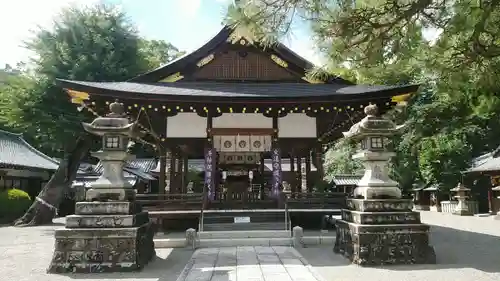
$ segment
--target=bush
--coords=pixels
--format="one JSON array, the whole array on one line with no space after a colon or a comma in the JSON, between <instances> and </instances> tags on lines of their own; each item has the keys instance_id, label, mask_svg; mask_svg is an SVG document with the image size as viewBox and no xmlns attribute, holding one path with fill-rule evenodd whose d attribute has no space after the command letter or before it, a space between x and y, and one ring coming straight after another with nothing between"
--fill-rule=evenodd
<instances>
[{"instance_id":1,"label":"bush","mask_svg":"<svg viewBox=\"0 0 500 281\"><path fill-rule=\"evenodd\" d=\"M0 192L0 224L11 223L15 220L20 217L28 210L32 203L31 199L25 191L17 189L9 189L4 191Z\"/></svg>"}]
</instances>

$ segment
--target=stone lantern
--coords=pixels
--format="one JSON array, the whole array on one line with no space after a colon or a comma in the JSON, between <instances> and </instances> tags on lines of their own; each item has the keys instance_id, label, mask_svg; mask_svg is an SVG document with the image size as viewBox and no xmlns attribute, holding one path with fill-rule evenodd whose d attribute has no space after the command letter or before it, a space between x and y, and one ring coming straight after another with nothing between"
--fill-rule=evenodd
<instances>
[{"instance_id":1,"label":"stone lantern","mask_svg":"<svg viewBox=\"0 0 500 281\"><path fill-rule=\"evenodd\" d=\"M361 144L361 150L353 156L353 159L358 159L362 161L365 167L365 173L354 191L354 198L361 197L365 199L382 198L401 198L401 191L398 187L398 183L389 178L389 160L396 155L394 152L388 151L389 138L395 135L403 126L397 126L389 120L378 117L378 110L376 105L368 105L364 111L367 116L360 122L352 126L348 132L344 132L344 136L360 142Z\"/></svg>"},{"instance_id":2,"label":"stone lantern","mask_svg":"<svg viewBox=\"0 0 500 281\"><path fill-rule=\"evenodd\" d=\"M494 197L496 195L497 198L500 199L500 186L497 186L492 188L493 194ZM500 208L495 217L496 220L500 220Z\"/></svg>"},{"instance_id":3,"label":"stone lantern","mask_svg":"<svg viewBox=\"0 0 500 281\"><path fill-rule=\"evenodd\" d=\"M467 202L468 197L469 199L468 193L470 189L465 187L462 183L460 183L454 188L449 190L456 193L456 196L453 196L458 199L458 203L453 213L454 214L463 216L472 215L472 213Z\"/></svg>"},{"instance_id":4,"label":"stone lantern","mask_svg":"<svg viewBox=\"0 0 500 281\"><path fill-rule=\"evenodd\" d=\"M352 126L348 132L344 133L345 137L361 142L361 149L353 158L362 160L365 167L365 173L354 192L355 198L346 200L347 208L341 211L341 219L336 221L336 237L334 252L342 254L356 264L363 265L404 264L412 264L435 263L436 259L433 247L429 245L429 226L421 223L420 213L412 211L413 206L412 199L402 199L398 183L389 178L388 162L395 153L388 151L388 139L399 131L403 126L396 126L393 122L378 116L377 105L370 105L365 108L366 117L356 124Z\"/></svg>"},{"instance_id":5,"label":"stone lantern","mask_svg":"<svg viewBox=\"0 0 500 281\"><path fill-rule=\"evenodd\" d=\"M55 230L55 251L48 272L53 273L72 273L76 272L89 273L132 271L142 269L155 255L153 238L154 232L148 215L135 200L135 192L132 186L123 178L123 168L127 160L133 158L127 151L127 145L130 138L135 138L139 136L136 123L130 123L124 112L123 105L117 102L110 104L110 113L104 117L98 117L91 124L83 123L84 129L88 132L102 137L103 143L102 150L92 154L101 160L103 167L103 174L96 182L92 183L85 196L86 202L77 202L75 208L75 215L66 216L66 228Z\"/></svg>"},{"instance_id":6,"label":"stone lantern","mask_svg":"<svg viewBox=\"0 0 500 281\"><path fill-rule=\"evenodd\" d=\"M135 194L132 185L124 178L123 171L126 161L135 158L127 152L127 148L130 138L136 135L137 127L137 123L130 123L124 112L123 104L116 102L110 104L110 112L107 116L96 118L91 124L83 123L84 129L90 133L102 137L102 150L91 154L100 160L103 167L103 173L96 181L91 184L91 188L86 192L86 201L117 200L121 201L134 200Z\"/></svg>"}]
</instances>

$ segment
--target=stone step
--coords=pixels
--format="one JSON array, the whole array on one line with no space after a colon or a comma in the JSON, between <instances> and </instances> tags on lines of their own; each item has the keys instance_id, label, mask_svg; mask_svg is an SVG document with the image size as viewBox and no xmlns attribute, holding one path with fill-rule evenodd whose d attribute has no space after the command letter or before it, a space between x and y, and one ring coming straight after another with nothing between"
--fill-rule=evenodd
<instances>
[{"instance_id":1,"label":"stone step","mask_svg":"<svg viewBox=\"0 0 500 281\"><path fill-rule=\"evenodd\" d=\"M203 218L225 218L244 217L251 217L272 218L280 218L284 217L285 213L285 212L281 211L279 212L220 212L208 213L204 212L203 216L205 217Z\"/></svg>"},{"instance_id":2,"label":"stone step","mask_svg":"<svg viewBox=\"0 0 500 281\"><path fill-rule=\"evenodd\" d=\"M196 240L196 248L240 246L277 246L281 245L288 246L292 246L293 242L293 238L289 237L261 237L259 238L233 238L231 239L223 238L207 239L205 238ZM166 248L178 248L193 247L188 245L185 238L154 238L155 249ZM304 236L302 239L303 246L319 246L317 245L332 246L335 244L335 236Z\"/></svg>"},{"instance_id":3,"label":"stone step","mask_svg":"<svg viewBox=\"0 0 500 281\"><path fill-rule=\"evenodd\" d=\"M292 246L293 242L292 238L235 238L231 239L200 239L197 243L197 248L208 248L225 247L248 246Z\"/></svg>"},{"instance_id":4,"label":"stone step","mask_svg":"<svg viewBox=\"0 0 500 281\"><path fill-rule=\"evenodd\" d=\"M182 248L187 247L187 243L185 238L155 238L154 240L155 248Z\"/></svg>"},{"instance_id":5,"label":"stone step","mask_svg":"<svg viewBox=\"0 0 500 281\"><path fill-rule=\"evenodd\" d=\"M240 231L261 230L286 230L286 226L284 222L279 223L277 222L261 222L257 223L219 223L203 224L203 231Z\"/></svg>"},{"instance_id":6,"label":"stone step","mask_svg":"<svg viewBox=\"0 0 500 281\"><path fill-rule=\"evenodd\" d=\"M198 232L199 239L229 239L250 238L291 238L291 232L284 230L260 230L258 231L206 231Z\"/></svg>"}]
</instances>

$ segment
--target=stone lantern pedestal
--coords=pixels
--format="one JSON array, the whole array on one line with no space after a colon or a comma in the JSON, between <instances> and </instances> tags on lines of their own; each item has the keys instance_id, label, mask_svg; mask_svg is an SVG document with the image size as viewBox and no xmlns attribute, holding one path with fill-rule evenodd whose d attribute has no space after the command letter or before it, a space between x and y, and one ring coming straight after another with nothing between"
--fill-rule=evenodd
<instances>
[{"instance_id":1,"label":"stone lantern pedestal","mask_svg":"<svg viewBox=\"0 0 500 281\"><path fill-rule=\"evenodd\" d=\"M453 212L454 215L467 216L472 216L473 214L469 207L467 203L467 199L469 198L467 194L470 190L471 189L466 188L463 184L459 183L455 188L449 190L458 194L454 197L457 198L458 203L457 206Z\"/></svg>"},{"instance_id":2,"label":"stone lantern pedestal","mask_svg":"<svg viewBox=\"0 0 500 281\"><path fill-rule=\"evenodd\" d=\"M133 271L142 269L155 255L153 238L154 232L147 212L143 211L135 200L135 192L132 186L123 178L123 166L131 156L126 151L129 138L136 136L135 123L130 123L123 113L123 105L116 102L110 105L111 113L104 117L97 118L90 124L83 124L86 131L103 137L103 150L92 154L100 159L104 170L102 176L92 184L85 197L86 201L76 203L74 215L66 216L66 228L55 230L55 248L52 260L48 269L48 273L91 273Z\"/></svg>"},{"instance_id":3,"label":"stone lantern pedestal","mask_svg":"<svg viewBox=\"0 0 500 281\"><path fill-rule=\"evenodd\" d=\"M378 117L377 107L373 104L365 108L366 117L361 121L353 126L348 132L344 133L345 137L361 141L361 151L353 157L364 161L365 169L365 174L354 192L355 199L347 199L347 209L341 210L341 219L336 221L336 240L333 252L339 253L350 259L354 264L363 265L404 264L414 264L435 263L436 259L433 247L429 245L429 226L421 223L420 213L412 211L413 206L412 199L402 199L398 183L389 178L388 161L394 154L387 150L388 137L392 136L401 128L394 125L391 121Z\"/></svg>"}]
</instances>

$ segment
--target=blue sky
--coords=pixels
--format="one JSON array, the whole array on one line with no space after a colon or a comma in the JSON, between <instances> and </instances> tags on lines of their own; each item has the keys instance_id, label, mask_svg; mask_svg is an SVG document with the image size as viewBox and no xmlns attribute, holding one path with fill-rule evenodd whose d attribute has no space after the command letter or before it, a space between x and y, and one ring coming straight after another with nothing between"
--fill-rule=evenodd
<instances>
[{"instance_id":1,"label":"blue sky","mask_svg":"<svg viewBox=\"0 0 500 281\"><path fill-rule=\"evenodd\" d=\"M232 0L48 0L44 1L36 0L17 0L13 1L0 1L0 25L2 29L2 44L0 44L0 69L7 63L14 64L19 61L26 61L31 54L20 46L25 39L29 38L31 30L37 26L50 27L52 20L62 8L71 5L91 5L101 1L118 5L130 18L136 25L141 35L149 39L160 39L168 41L180 49L189 52L199 47L211 38L220 30L227 5ZM313 43L309 38L307 30L303 29L297 29L287 38L283 42L296 52L315 63L320 63L320 55L315 51Z\"/></svg>"}]
</instances>

